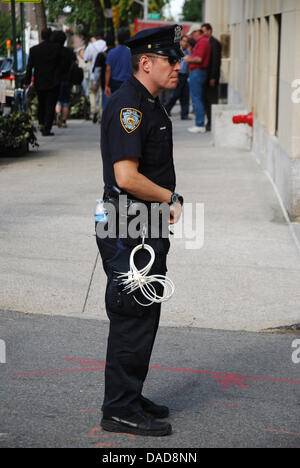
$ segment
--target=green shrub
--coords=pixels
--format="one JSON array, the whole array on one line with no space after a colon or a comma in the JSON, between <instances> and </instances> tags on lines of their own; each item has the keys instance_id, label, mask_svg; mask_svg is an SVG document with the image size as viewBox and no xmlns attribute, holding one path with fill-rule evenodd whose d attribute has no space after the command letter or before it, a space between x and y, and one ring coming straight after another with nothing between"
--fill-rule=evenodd
<instances>
[{"instance_id":1,"label":"green shrub","mask_svg":"<svg viewBox=\"0 0 300 468\"><path fill-rule=\"evenodd\" d=\"M36 129L33 124L32 119L30 115L25 113L11 113L11 114L0 116L0 148L9 149L14 149L19 148L25 144L29 143L34 147L38 147L37 139L35 133Z\"/></svg>"},{"instance_id":2,"label":"green shrub","mask_svg":"<svg viewBox=\"0 0 300 468\"><path fill-rule=\"evenodd\" d=\"M85 98L84 96L77 94L72 93L71 97L70 108L70 118L77 119L83 119L88 117L90 113L90 106L88 98Z\"/></svg>"}]
</instances>

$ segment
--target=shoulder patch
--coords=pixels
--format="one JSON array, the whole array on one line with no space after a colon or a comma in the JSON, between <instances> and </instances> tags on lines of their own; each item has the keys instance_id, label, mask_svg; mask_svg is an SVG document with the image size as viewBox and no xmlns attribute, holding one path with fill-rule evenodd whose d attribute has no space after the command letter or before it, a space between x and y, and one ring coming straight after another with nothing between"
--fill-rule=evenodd
<instances>
[{"instance_id":1,"label":"shoulder patch","mask_svg":"<svg viewBox=\"0 0 300 468\"><path fill-rule=\"evenodd\" d=\"M131 133L135 130L137 129L141 122L142 118L142 113L138 110L134 108L122 108L120 112L120 120L123 127L126 131L127 133Z\"/></svg>"}]
</instances>

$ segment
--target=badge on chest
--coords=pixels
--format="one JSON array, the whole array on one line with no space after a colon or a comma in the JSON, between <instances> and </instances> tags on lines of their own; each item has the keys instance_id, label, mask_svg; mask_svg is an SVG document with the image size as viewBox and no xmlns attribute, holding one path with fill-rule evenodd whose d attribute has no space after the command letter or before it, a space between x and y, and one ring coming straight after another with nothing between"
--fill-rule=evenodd
<instances>
[{"instance_id":1,"label":"badge on chest","mask_svg":"<svg viewBox=\"0 0 300 468\"><path fill-rule=\"evenodd\" d=\"M137 129L141 122L142 118L142 113L138 110L134 108L123 108L120 113L120 117L121 123L123 127L126 131L127 133L131 133L135 130Z\"/></svg>"}]
</instances>

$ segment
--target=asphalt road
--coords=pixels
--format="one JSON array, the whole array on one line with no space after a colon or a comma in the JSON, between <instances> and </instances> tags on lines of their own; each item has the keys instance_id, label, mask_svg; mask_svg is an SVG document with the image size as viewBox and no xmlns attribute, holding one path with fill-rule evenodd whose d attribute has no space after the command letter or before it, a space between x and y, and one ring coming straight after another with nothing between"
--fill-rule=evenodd
<instances>
[{"instance_id":1,"label":"asphalt road","mask_svg":"<svg viewBox=\"0 0 300 468\"><path fill-rule=\"evenodd\" d=\"M171 413L169 420L174 428L172 436L156 438L107 433L101 430L100 424L104 377L104 366L108 323L104 321L21 313L9 311L0 311L0 339L6 343L6 363L0 364L0 447L131 448L181 448L300 447L300 365L292 362L293 341L300 338L298 334L266 334L251 332L236 332L194 328L183 328L161 327L158 333L144 394L155 401L169 405Z\"/></svg>"}]
</instances>

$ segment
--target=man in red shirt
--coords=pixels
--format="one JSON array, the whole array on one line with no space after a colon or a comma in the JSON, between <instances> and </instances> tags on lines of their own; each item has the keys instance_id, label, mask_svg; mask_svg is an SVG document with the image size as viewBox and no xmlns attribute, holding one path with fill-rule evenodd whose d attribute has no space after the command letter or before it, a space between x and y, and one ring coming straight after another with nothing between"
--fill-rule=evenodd
<instances>
[{"instance_id":1,"label":"man in red shirt","mask_svg":"<svg viewBox=\"0 0 300 468\"><path fill-rule=\"evenodd\" d=\"M189 64L190 75L189 82L192 100L195 116L195 126L188 129L189 132L194 133L205 133L206 130L205 125L205 112L203 96L203 92L204 86L207 80L207 70L210 58L210 45L209 41L201 29L201 24L195 24L190 29L188 33L196 42L192 55L184 57L184 61Z\"/></svg>"}]
</instances>

